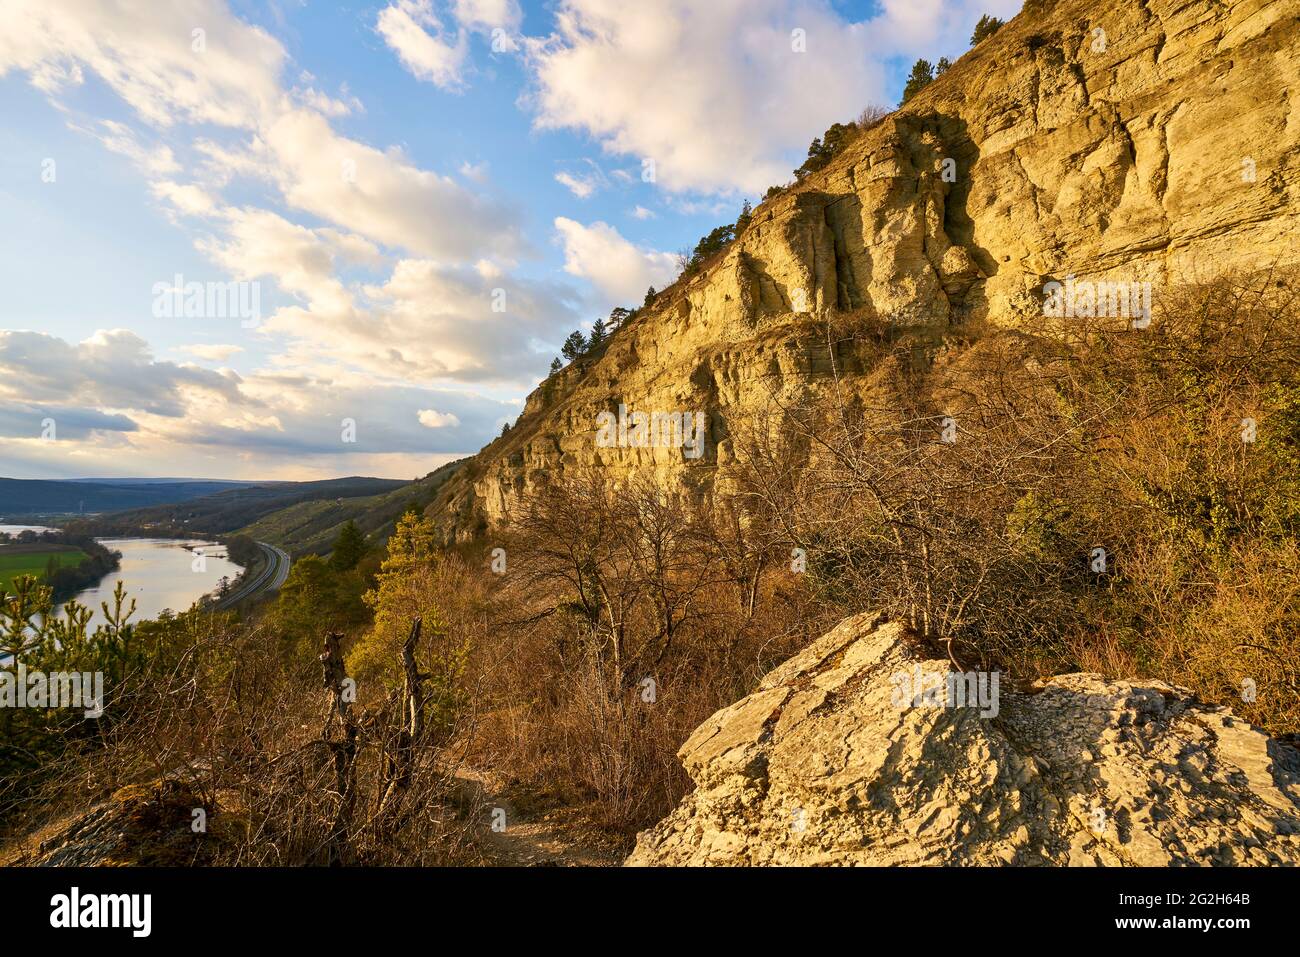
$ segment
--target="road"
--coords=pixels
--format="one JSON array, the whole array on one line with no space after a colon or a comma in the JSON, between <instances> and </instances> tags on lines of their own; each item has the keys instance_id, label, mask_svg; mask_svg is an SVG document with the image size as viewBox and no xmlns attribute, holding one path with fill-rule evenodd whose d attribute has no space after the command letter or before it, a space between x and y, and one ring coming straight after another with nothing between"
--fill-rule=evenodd
<instances>
[{"instance_id":1,"label":"road","mask_svg":"<svg viewBox=\"0 0 1300 957\"><path fill-rule=\"evenodd\" d=\"M231 608L264 592L278 591L286 581L291 567L291 559L288 553L278 547L261 542L256 542L266 555L266 565L254 578L240 584L238 588L216 603L216 609L223 610Z\"/></svg>"}]
</instances>

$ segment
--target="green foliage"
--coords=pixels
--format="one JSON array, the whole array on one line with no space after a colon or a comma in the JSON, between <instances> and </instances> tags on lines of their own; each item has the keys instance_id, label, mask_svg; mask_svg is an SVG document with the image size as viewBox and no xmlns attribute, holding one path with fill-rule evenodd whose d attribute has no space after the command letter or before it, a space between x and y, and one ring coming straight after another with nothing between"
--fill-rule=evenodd
<instances>
[{"instance_id":1,"label":"green foliage","mask_svg":"<svg viewBox=\"0 0 1300 957\"><path fill-rule=\"evenodd\" d=\"M604 343L607 337L606 325L603 319L597 318L593 323L592 329L588 341L588 348L593 349Z\"/></svg>"},{"instance_id":2,"label":"green foliage","mask_svg":"<svg viewBox=\"0 0 1300 957\"><path fill-rule=\"evenodd\" d=\"M56 603L96 583L120 564L120 555L81 531L50 530L37 534L27 530L16 536L0 535L0 587L12 588L18 577L26 575L36 576L53 590L53 598Z\"/></svg>"},{"instance_id":3,"label":"green foliage","mask_svg":"<svg viewBox=\"0 0 1300 957\"><path fill-rule=\"evenodd\" d=\"M935 73L936 77L942 75L951 67L951 63L947 57L941 57L937 62L935 66Z\"/></svg>"},{"instance_id":4,"label":"green foliage","mask_svg":"<svg viewBox=\"0 0 1300 957\"><path fill-rule=\"evenodd\" d=\"M934 79L934 67L928 60L918 59L914 64L905 86L901 103L906 103L918 93Z\"/></svg>"},{"instance_id":5,"label":"green foliage","mask_svg":"<svg viewBox=\"0 0 1300 957\"><path fill-rule=\"evenodd\" d=\"M549 375L553 375L562 370L563 366L561 359L557 356L552 361L549 368Z\"/></svg>"},{"instance_id":6,"label":"green foliage","mask_svg":"<svg viewBox=\"0 0 1300 957\"><path fill-rule=\"evenodd\" d=\"M1031 490L1016 501L1006 516L1007 535L1011 546L1026 562L1047 565L1059 565L1067 563L1073 556L1076 533L1072 526L1072 513L1066 504Z\"/></svg>"},{"instance_id":7,"label":"green foliage","mask_svg":"<svg viewBox=\"0 0 1300 957\"><path fill-rule=\"evenodd\" d=\"M857 130L855 124L834 123L826 132L823 137L814 138L809 148L806 160L794 173L797 179L801 180L809 174L825 167L837 153L841 151L853 137Z\"/></svg>"},{"instance_id":8,"label":"green foliage","mask_svg":"<svg viewBox=\"0 0 1300 957\"><path fill-rule=\"evenodd\" d=\"M272 542L296 554L321 554L329 551L343 523L353 519L373 544L386 538L390 528L402 514L416 503L427 503L433 499L443 484L456 473L463 463L453 462L440 467L428 475L411 483L396 483L396 487L380 495L299 502L267 516L255 524L241 530L240 534L262 541Z\"/></svg>"},{"instance_id":9,"label":"green foliage","mask_svg":"<svg viewBox=\"0 0 1300 957\"><path fill-rule=\"evenodd\" d=\"M353 520L349 519L342 527L334 543L330 559L330 567L336 571L345 571L354 569L367 550L366 537Z\"/></svg>"},{"instance_id":10,"label":"green foliage","mask_svg":"<svg viewBox=\"0 0 1300 957\"><path fill-rule=\"evenodd\" d=\"M1264 419L1259 424L1257 447L1261 471L1270 477L1267 494L1261 495L1256 510L1261 524L1276 541L1288 536L1300 536L1300 386L1277 384L1264 394Z\"/></svg>"},{"instance_id":11,"label":"green foliage","mask_svg":"<svg viewBox=\"0 0 1300 957\"><path fill-rule=\"evenodd\" d=\"M734 239L737 227L733 224L727 224L715 228L698 241L687 260L684 274L689 274L699 269L709 258L725 249Z\"/></svg>"},{"instance_id":12,"label":"green foliage","mask_svg":"<svg viewBox=\"0 0 1300 957\"><path fill-rule=\"evenodd\" d=\"M571 362L581 356L587 350L587 340L580 331L574 330L566 339L561 348L561 353L566 361Z\"/></svg>"},{"instance_id":13,"label":"green foliage","mask_svg":"<svg viewBox=\"0 0 1300 957\"><path fill-rule=\"evenodd\" d=\"M340 570L319 556L305 556L295 562L271 609L270 622L289 644L304 648L315 647L325 632L350 630L364 624L370 615L363 599L365 585L361 575L354 570Z\"/></svg>"},{"instance_id":14,"label":"green foliage","mask_svg":"<svg viewBox=\"0 0 1300 957\"><path fill-rule=\"evenodd\" d=\"M12 551L0 548L0 587L12 588L15 581L22 576L44 576L46 583L62 567L75 567L90 557L78 549L69 549L52 547L48 549Z\"/></svg>"},{"instance_id":15,"label":"green foliage","mask_svg":"<svg viewBox=\"0 0 1300 957\"><path fill-rule=\"evenodd\" d=\"M400 685L400 650L416 617L422 620L422 638L416 653L420 669L429 675L429 722L431 728L449 728L465 699L463 680L469 662L470 644L451 640L435 596L444 559L431 522L413 511L402 518L389 542L388 553L377 575L375 588L366 593L363 600L374 610L374 627L354 646L348 658L349 669L359 683L373 683L390 688Z\"/></svg>"},{"instance_id":16,"label":"green foliage","mask_svg":"<svg viewBox=\"0 0 1300 957\"><path fill-rule=\"evenodd\" d=\"M650 286L646 294L643 305L646 307L650 307L653 303L657 294L654 287Z\"/></svg>"},{"instance_id":17,"label":"green foliage","mask_svg":"<svg viewBox=\"0 0 1300 957\"><path fill-rule=\"evenodd\" d=\"M240 534L229 536L225 540L227 555L232 562L244 568L248 567L262 555L261 550L253 538L247 535Z\"/></svg>"},{"instance_id":18,"label":"green foliage","mask_svg":"<svg viewBox=\"0 0 1300 957\"><path fill-rule=\"evenodd\" d=\"M105 716L88 720L85 708L44 708L7 706L0 709L0 781L48 765L63 749L93 735L99 721L111 721L111 708L129 682L147 680L151 669L166 668L175 660L160 654L161 648L136 640L136 629L128 622L135 610L135 601L129 600L119 580L111 603L101 602L104 623L89 631L90 609L74 601L68 602L60 615L54 614L53 590L30 575L17 579L11 592L0 590L0 668L0 679L14 694L20 662L28 675L82 674L102 676L103 697L98 703Z\"/></svg>"},{"instance_id":19,"label":"green foliage","mask_svg":"<svg viewBox=\"0 0 1300 957\"><path fill-rule=\"evenodd\" d=\"M974 46L996 33L1005 23L1000 19L986 14L981 16L974 29L971 39L971 45Z\"/></svg>"},{"instance_id":20,"label":"green foliage","mask_svg":"<svg viewBox=\"0 0 1300 957\"><path fill-rule=\"evenodd\" d=\"M749 225L752 220L752 206L747 198L743 204L741 212L738 217L735 226L735 235L739 236Z\"/></svg>"}]
</instances>

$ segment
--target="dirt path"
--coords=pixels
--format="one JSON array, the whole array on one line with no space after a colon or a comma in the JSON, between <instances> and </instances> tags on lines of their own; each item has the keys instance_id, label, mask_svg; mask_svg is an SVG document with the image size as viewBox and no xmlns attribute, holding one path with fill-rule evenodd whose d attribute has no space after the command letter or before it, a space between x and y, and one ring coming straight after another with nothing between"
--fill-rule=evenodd
<instances>
[{"instance_id":1,"label":"dirt path","mask_svg":"<svg viewBox=\"0 0 1300 957\"><path fill-rule=\"evenodd\" d=\"M485 850L493 866L580 866L609 867L621 865L624 854L615 848L595 841L561 811L531 816L518 810L503 794L503 789L490 775L475 769L461 768L453 775L456 781L482 810L485 819L491 826L486 831Z\"/></svg>"}]
</instances>

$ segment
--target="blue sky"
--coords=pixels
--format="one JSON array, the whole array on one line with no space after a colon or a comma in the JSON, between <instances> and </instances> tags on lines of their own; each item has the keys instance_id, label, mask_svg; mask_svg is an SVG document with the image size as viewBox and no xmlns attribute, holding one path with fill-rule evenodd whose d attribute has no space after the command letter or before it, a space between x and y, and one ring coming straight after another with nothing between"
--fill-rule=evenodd
<instances>
[{"instance_id":1,"label":"blue sky","mask_svg":"<svg viewBox=\"0 0 1300 957\"><path fill-rule=\"evenodd\" d=\"M0 47L0 244L0 476L153 475L305 479L351 473L411 478L479 447L516 415L569 331L673 278L673 253L734 216L742 201L787 178L813 136L871 103L893 105L916 56L958 58L981 11L1012 16L1018 3L953 0L885 3L765 0L552 0L393 0L371 3L79 0L17 0ZM213 303L169 315L157 300L176 278L202 289L236 280L258 296L256 317ZM344 441L343 420L355 422L355 441Z\"/></svg>"}]
</instances>

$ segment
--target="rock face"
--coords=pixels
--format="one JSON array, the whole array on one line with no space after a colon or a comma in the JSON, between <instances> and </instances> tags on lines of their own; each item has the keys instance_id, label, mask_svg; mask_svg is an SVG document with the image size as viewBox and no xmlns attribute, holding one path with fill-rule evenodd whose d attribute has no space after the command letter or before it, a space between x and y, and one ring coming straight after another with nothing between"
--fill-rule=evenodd
<instances>
[{"instance_id":1,"label":"rock face","mask_svg":"<svg viewBox=\"0 0 1300 957\"><path fill-rule=\"evenodd\" d=\"M555 375L532 395L515 429L483 450L445 486L431 511L449 538L465 538L502 521L523 491L576 469L601 468L616 479L634 473L705 492L728 476L734 421L776 400L786 404L822 387L835 359L841 376L865 378L873 367L828 349L824 323L836 317L873 317L914 332L917 361L926 362L980 328L1032 328L1042 317L1044 283L1063 280L1151 283L1155 302L1166 285L1300 259L1300 0L1029 0L1021 14L965 56L908 104L849 144L828 166L758 207L751 223L719 259L642 310L603 350ZM704 411L710 418L704 455L693 460L677 448L601 448L595 440L597 414L620 406L647 411Z\"/></svg>"},{"instance_id":2,"label":"rock face","mask_svg":"<svg viewBox=\"0 0 1300 957\"><path fill-rule=\"evenodd\" d=\"M928 656L902 625L865 614L850 618L764 678L757 691L704 722L678 753L697 788L661 824L641 834L628 865L1002 864L1031 865L1300 865L1300 752L1270 739L1226 710L1190 701L1187 692L1158 682L1107 681L1089 673L1056 677L1019 692L1007 690L967 707L944 707L945 689L914 699L916 674L946 676L949 663Z\"/></svg>"}]
</instances>

